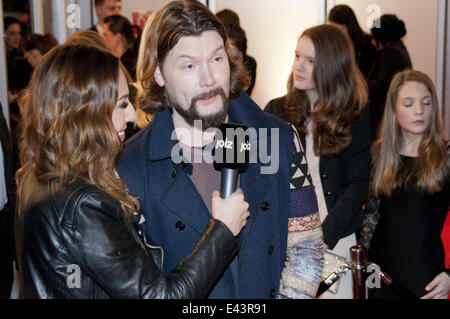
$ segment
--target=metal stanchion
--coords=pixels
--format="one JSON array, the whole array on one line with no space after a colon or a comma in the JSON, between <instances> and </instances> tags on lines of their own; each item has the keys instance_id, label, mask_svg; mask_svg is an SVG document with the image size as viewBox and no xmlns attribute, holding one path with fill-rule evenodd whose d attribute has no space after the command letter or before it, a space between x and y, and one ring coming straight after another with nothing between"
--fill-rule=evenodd
<instances>
[{"instance_id":1,"label":"metal stanchion","mask_svg":"<svg viewBox=\"0 0 450 319\"><path fill-rule=\"evenodd\" d=\"M364 248L360 246L354 246L350 248L350 254L351 262L346 264L341 265L339 269L332 273L323 281L321 283L318 290L317 296L319 296L330 288L333 284L337 282L341 276L350 270L352 272L353 288L353 299L367 299L366 286L368 264L366 256L366 252ZM371 267L376 266L375 271L376 275L381 281L387 287L398 296L403 299L416 299L420 298L410 292L399 283L393 279L386 273L380 270L378 265L371 263L369 266L369 272Z\"/></svg>"},{"instance_id":2,"label":"metal stanchion","mask_svg":"<svg viewBox=\"0 0 450 319\"><path fill-rule=\"evenodd\" d=\"M318 290L317 296L319 296L329 289L333 284L337 282L342 275L346 273L350 270L352 272L353 286L353 299L366 299L366 271L367 263L365 249L360 246L354 246L350 248L351 263L347 263L340 266L339 269L332 273L323 281L321 283Z\"/></svg>"},{"instance_id":3,"label":"metal stanchion","mask_svg":"<svg viewBox=\"0 0 450 319\"><path fill-rule=\"evenodd\" d=\"M325 280L320 283L317 294L316 295L317 297L321 295L326 291L335 283L339 280L339 278L349 270L348 264L344 264L336 271L330 274Z\"/></svg>"},{"instance_id":4,"label":"metal stanchion","mask_svg":"<svg viewBox=\"0 0 450 319\"><path fill-rule=\"evenodd\" d=\"M354 246L350 248L351 264L352 275L353 283L353 299L367 299L366 292L366 271L367 263L365 249L360 246Z\"/></svg>"}]
</instances>

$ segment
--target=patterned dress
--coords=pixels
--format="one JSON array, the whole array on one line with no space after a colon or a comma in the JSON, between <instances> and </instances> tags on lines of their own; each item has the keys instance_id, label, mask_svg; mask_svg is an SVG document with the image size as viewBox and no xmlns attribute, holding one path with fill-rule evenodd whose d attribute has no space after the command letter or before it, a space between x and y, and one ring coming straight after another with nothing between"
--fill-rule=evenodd
<instances>
[{"instance_id":1,"label":"patterned dress","mask_svg":"<svg viewBox=\"0 0 450 319\"><path fill-rule=\"evenodd\" d=\"M310 172L308 168L305 151L301 145L297 132L295 130L294 139L295 146L294 153L294 158L291 169L289 225L288 229L287 250L286 262L282 274L280 285L280 290L278 298L310 299L315 298L321 279L323 264L323 255L321 252L323 245L323 237L320 218L315 190Z\"/></svg>"}]
</instances>

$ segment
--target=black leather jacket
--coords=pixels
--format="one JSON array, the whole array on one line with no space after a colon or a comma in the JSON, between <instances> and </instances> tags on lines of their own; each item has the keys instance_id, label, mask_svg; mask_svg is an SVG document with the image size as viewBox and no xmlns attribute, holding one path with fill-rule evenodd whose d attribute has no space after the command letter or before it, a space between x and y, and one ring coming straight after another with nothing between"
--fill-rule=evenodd
<instances>
[{"instance_id":1,"label":"black leather jacket","mask_svg":"<svg viewBox=\"0 0 450 319\"><path fill-rule=\"evenodd\" d=\"M237 251L237 241L229 229L220 221L212 219L192 252L178 264L174 270L166 276L161 272L163 260L163 248L154 245L137 224L128 222L118 201L94 186L78 181L66 186L55 192L51 190L50 184L40 184L30 178L23 195L18 220L20 246L18 244L19 268L21 275L21 298L204 298Z\"/></svg>"}]
</instances>

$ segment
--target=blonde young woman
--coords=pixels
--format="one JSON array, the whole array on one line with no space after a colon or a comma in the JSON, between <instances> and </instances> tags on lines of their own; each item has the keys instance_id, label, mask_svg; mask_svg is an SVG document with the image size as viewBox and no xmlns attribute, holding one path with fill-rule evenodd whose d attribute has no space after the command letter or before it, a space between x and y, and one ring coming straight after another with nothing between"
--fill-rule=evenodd
<instances>
[{"instance_id":1,"label":"blonde young woman","mask_svg":"<svg viewBox=\"0 0 450 319\"><path fill-rule=\"evenodd\" d=\"M249 216L248 206L240 189L224 201L216 190L212 195L212 218L193 250L166 277L162 272L163 252L141 228L138 200L130 194L127 187L117 174L115 168L121 149L127 122L135 120L135 111L129 100L128 84L117 57L97 47L70 43L51 50L43 59L35 71L29 87L22 101L24 124L21 148L21 168L17 175L18 187L17 250L22 298L203 298L228 265L237 248L236 238Z\"/></svg>"},{"instance_id":2,"label":"blonde young woman","mask_svg":"<svg viewBox=\"0 0 450 319\"><path fill-rule=\"evenodd\" d=\"M362 222L364 216L362 206L368 193L370 165L370 124L368 111L365 107L367 99L367 88L363 77L357 66L351 41L347 35L337 27L330 25L321 25L306 30L300 37L297 44L286 96L273 100L266 106L265 111L272 113L295 125L306 148L306 154L318 200L325 246L324 250L329 249L336 254L348 258L350 247L356 244L355 232ZM349 299L353 298L351 275L347 274L340 279L337 295L326 291L321 298L340 299Z\"/></svg>"},{"instance_id":3,"label":"blonde young woman","mask_svg":"<svg viewBox=\"0 0 450 319\"><path fill-rule=\"evenodd\" d=\"M440 236L450 202L449 168L448 153L435 87L431 79L424 73L417 71L406 71L396 75L390 86L383 120L379 136L373 146L373 179L371 187L374 195L380 199L379 211L380 217L370 247L369 255L370 261L376 263L405 289L418 297L426 299L445 299L450 292L450 269L445 270L444 251ZM380 299L402 298L404 296L383 286L369 290L369 298Z\"/></svg>"}]
</instances>

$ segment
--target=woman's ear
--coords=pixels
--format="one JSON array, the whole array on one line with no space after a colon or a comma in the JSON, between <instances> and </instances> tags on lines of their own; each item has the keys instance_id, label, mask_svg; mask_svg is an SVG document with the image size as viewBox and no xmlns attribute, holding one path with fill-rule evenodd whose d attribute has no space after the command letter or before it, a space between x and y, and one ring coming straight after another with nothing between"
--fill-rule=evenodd
<instances>
[{"instance_id":1,"label":"woman's ear","mask_svg":"<svg viewBox=\"0 0 450 319\"><path fill-rule=\"evenodd\" d=\"M163 87L165 84L164 78L159 65L156 68L154 76L155 80L160 87Z\"/></svg>"}]
</instances>

